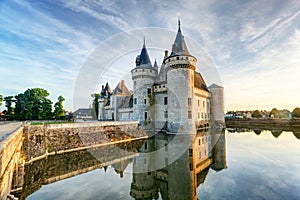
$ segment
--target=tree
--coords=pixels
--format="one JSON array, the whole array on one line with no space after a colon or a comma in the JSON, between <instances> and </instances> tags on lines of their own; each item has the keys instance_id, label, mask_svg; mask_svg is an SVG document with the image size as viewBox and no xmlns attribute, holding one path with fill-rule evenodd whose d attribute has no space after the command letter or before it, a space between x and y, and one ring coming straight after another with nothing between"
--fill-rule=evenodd
<instances>
[{"instance_id":1,"label":"tree","mask_svg":"<svg viewBox=\"0 0 300 200\"><path fill-rule=\"evenodd\" d=\"M16 100L16 104L15 115L16 119L21 120L34 120L47 119L51 119L52 114L50 114L52 111L52 102L47 98L49 95L48 91L44 89L40 88L31 88L33 89L28 89L23 93L19 94L15 96Z\"/></svg>"},{"instance_id":2,"label":"tree","mask_svg":"<svg viewBox=\"0 0 300 200\"><path fill-rule=\"evenodd\" d=\"M262 116L261 112L259 110L255 110L252 114L252 117L255 118L261 118Z\"/></svg>"},{"instance_id":3,"label":"tree","mask_svg":"<svg viewBox=\"0 0 300 200\"><path fill-rule=\"evenodd\" d=\"M298 118L300 118L300 108L298 107L296 107L292 112L292 116Z\"/></svg>"},{"instance_id":4,"label":"tree","mask_svg":"<svg viewBox=\"0 0 300 200\"><path fill-rule=\"evenodd\" d=\"M5 98L4 96L5 105L7 109L7 111L5 115L10 119L14 118L13 117L14 111L14 107L13 109L12 104L14 101L14 97L12 96L6 96Z\"/></svg>"},{"instance_id":5,"label":"tree","mask_svg":"<svg viewBox=\"0 0 300 200\"><path fill-rule=\"evenodd\" d=\"M46 98L42 100L41 103L41 108L42 112L39 113L39 117L38 118L43 120L52 119L53 119L52 106L52 101Z\"/></svg>"},{"instance_id":6,"label":"tree","mask_svg":"<svg viewBox=\"0 0 300 200\"><path fill-rule=\"evenodd\" d=\"M4 96L0 95L0 107L2 105L3 97Z\"/></svg>"},{"instance_id":7,"label":"tree","mask_svg":"<svg viewBox=\"0 0 300 200\"><path fill-rule=\"evenodd\" d=\"M54 116L56 120L60 120L59 119L61 120L66 118L65 113L65 111L63 107L63 104L62 104L65 99L61 96L58 97L58 102L55 103L54 108Z\"/></svg>"},{"instance_id":8,"label":"tree","mask_svg":"<svg viewBox=\"0 0 300 200\"><path fill-rule=\"evenodd\" d=\"M270 117L274 116L272 117L277 118L278 118L279 112L276 108L273 108L270 113Z\"/></svg>"},{"instance_id":9,"label":"tree","mask_svg":"<svg viewBox=\"0 0 300 200\"><path fill-rule=\"evenodd\" d=\"M95 98L93 99L92 110L92 114L94 119L97 119L98 117L98 110L99 106L98 102L99 100L100 94L94 93L96 94L91 94L92 98Z\"/></svg>"}]
</instances>

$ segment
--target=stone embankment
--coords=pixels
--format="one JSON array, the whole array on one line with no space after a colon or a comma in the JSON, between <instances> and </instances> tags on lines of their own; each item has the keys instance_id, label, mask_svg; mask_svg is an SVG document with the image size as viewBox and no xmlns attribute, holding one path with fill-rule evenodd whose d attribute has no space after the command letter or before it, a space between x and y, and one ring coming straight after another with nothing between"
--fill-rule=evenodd
<instances>
[{"instance_id":1,"label":"stone embankment","mask_svg":"<svg viewBox=\"0 0 300 200\"><path fill-rule=\"evenodd\" d=\"M0 199L5 199L14 198L10 195L11 191L19 191L23 184L22 178L24 173L24 165L43 158L49 155L59 154L92 148L108 146L112 144L121 145L122 149L126 149L130 145L131 141L143 139L148 137L146 133L139 126L138 121L123 121L121 122L112 121L108 122L91 122L81 123L59 124L35 125L35 126L18 123L2 124L0 127ZM104 158L110 158L107 154ZM103 164L109 163L109 161L105 161ZM128 153L129 157L132 155Z\"/></svg>"},{"instance_id":2,"label":"stone embankment","mask_svg":"<svg viewBox=\"0 0 300 200\"><path fill-rule=\"evenodd\" d=\"M93 122L81 123L59 124L54 124L30 126L24 126L24 132L23 153L27 162L32 160L39 159L50 154L50 155L67 152L74 151L116 143L139 139L148 137L147 135L140 127L139 129L138 121L124 121L120 122Z\"/></svg>"},{"instance_id":3,"label":"stone embankment","mask_svg":"<svg viewBox=\"0 0 300 200\"><path fill-rule=\"evenodd\" d=\"M291 130L300 129L300 119L226 119L225 121L226 123L226 127L229 128L252 128L271 129L279 129L288 131Z\"/></svg>"}]
</instances>

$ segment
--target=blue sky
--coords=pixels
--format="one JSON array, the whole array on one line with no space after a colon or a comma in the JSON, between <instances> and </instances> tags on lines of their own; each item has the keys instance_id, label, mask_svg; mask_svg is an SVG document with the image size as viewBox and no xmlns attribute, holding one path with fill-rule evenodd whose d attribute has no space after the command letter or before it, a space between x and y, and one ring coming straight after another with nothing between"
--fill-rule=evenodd
<instances>
[{"instance_id":1,"label":"blue sky","mask_svg":"<svg viewBox=\"0 0 300 200\"><path fill-rule=\"evenodd\" d=\"M98 0L84 1L79 0L43 1L1 0L0 5L0 94L6 95L14 95L23 92L28 88L41 87L49 91L54 102L59 95L63 95L66 99L65 106L68 110L90 106L89 97L73 106L73 97L77 76L91 54L106 41L118 34L146 27L162 28L173 31L177 31L177 17L180 16L182 23L182 30L185 37L195 41L207 55L218 71L222 80L226 95L226 110L249 109L271 109L272 107L292 109L300 104L300 1L294 0L261 0L257 1L235 0L216 1L212 0L194 1L120 1ZM121 69L123 64L127 66L129 62L133 68L138 48L123 56L126 62L116 62ZM153 63L156 56L160 60L158 52L153 47L150 55ZM111 87L115 87L119 79L109 76ZM146 34L147 46L155 46L151 44L151 35ZM175 36L170 36L170 44L164 48L170 49ZM103 80L98 79L96 85L102 84ZM198 58L198 65L201 65L202 58ZM102 69L108 66L97 66ZM121 56L116 54L115 60ZM140 47L143 41L140 37ZM187 42L188 48L192 44ZM113 43L109 48L114 48Z\"/></svg>"}]
</instances>

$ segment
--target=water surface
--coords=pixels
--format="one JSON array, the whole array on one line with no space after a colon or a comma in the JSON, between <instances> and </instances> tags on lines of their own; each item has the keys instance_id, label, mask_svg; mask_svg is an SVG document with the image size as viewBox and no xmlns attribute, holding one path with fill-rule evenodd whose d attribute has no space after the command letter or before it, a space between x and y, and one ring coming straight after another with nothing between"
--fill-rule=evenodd
<instances>
[{"instance_id":1,"label":"water surface","mask_svg":"<svg viewBox=\"0 0 300 200\"><path fill-rule=\"evenodd\" d=\"M278 133L269 131L226 132L218 130L209 130L188 138L184 137L177 140L173 136L160 135L142 142L115 148L99 149L92 152L77 153L62 155L57 155L26 166L24 183L28 184L19 195L22 199L26 198L32 200L49 199L202 199L300 199L300 140L291 132ZM119 153L121 148L123 154ZM124 153L124 148L128 153ZM106 155L111 155L108 159Z\"/></svg>"}]
</instances>

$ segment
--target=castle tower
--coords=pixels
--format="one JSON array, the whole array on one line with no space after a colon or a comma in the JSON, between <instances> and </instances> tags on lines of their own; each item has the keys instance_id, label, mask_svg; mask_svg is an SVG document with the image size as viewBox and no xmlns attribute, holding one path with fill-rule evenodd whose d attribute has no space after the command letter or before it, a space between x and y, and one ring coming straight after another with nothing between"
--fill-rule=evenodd
<instances>
[{"instance_id":1,"label":"castle tower","mask_svg":"<svg viewBox=\"0 0 300 200\"><path fill-rule=\"evenodd\" d=\"M193 103L194 75L196 67L196 63L197 59L189 53L183 36L181 30L180 26L180 22L178 19L178 31L174 43L172 47L172 52L164 61L167 75L168 93L168 131L176 133L189 133L195 129L195 123L193 119Z\"/></svg>"},{"instance_id":2,"label":"castle tower","mask_svg":"<svg viewBox=\"0 0 300 200\"><path fill-rule=\"evenodd\" d=\"M152 66L148 52L145 43L145 38L143 45L140 55L137 56L136 61L136 67L131 70L132 75L132 79L134 83L133 109L133 120L139 120L142 126L146 128L151 128L151 123L153 115L151 110L153 100L152 93L153 95L152 86L155 81L157 74L158 68Z\"/></svg>"},{"instance_id":3,"label":"castle tower","mask_svg":"<svg viewBox=\"0 0 300 200\"><path fill-rule=\"evenodd\" d=\"M208 88L211 94L211 111L210 109L211 115L211 125L215 127L223 127L225 126L224 111L224 88L215 84L213 84Z\"/></svg>"}]
</instances>

